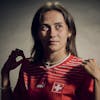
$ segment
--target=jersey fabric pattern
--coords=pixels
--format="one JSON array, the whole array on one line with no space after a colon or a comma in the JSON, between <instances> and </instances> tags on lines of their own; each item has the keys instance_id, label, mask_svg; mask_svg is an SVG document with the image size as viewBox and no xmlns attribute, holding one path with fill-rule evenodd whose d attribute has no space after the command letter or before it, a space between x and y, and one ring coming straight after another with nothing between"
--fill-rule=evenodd
<instances>
[{"instance_id":1,"label":"jersey fabric pattern","mask_svg":"<svg viewBox=\"0 0 100 100\"><path fill-rule=\"evenodd\" d=\"M14 100L95 100L94 97L94 82L93 78L89 75L81 65L82 61L81 59L75 56L71 55L70 54L68 58L67 58L61 63L50 68L46 68L45 66L38 64L38 65L30 63L28 60L23 61L23 63L20 72L18 81L13 93L14 95Z\"/></svg>"}]
</instances>

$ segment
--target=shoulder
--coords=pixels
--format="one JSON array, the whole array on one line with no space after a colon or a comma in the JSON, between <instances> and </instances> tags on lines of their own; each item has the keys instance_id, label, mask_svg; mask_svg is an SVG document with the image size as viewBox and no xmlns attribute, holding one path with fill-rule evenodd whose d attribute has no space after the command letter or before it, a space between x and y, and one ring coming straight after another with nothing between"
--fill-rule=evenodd
<instances>
[{"instance_id":1,"label":"shoulder","mask_svg":"<svg viewBox=\"0 0 100 100\"><path fill-rule=\"evenodd\" d=\"M22 60L21 67L21 71L26 71L30 69L30 68L34 68L35 64L36 65L32 60L32 58L26 58Z\"/></svg>"},{"instance_id":2,"label":"shoulder","mask_svg":"<svg viewBox=\"0 0 100 100\"><path fill-rule=\"evenodd\" d=\"M67 65L72 66L77 66L81 65L82 61L82 58L72 55L71 54L67 60L66 59Z\"/></svg>"},{"instance_id":3,"label":"shoulder","mask_svg":"<svg viewBox=\"0 0 100 100\"><path fill-rule=\"evenodd\" d=\"M72 60L77 61L82 61L82 58L81 58L77 56L71 55Z\"/></svg>"},{"instance_id":4,"label":"shoulder","mask_svg":"<svg viewBox=\"0 0 100 100\"><path fill-rule=\"evenodd\" d=\"M67 68L71 69L69 70L72 71L78 74L82 74L83 76L86 75L87 77L88 73L82 65L83 59L79 57L72 55L70 55L70 56L65 63L66 64L66 68Z\"/></svg>"},{"instance_id":5,"label":"shoulder","mask_svg":"<svg viewBox=\"0 0 100 100\"><path fill-rule=\"evenodd\" d=\"M83 75L87 77L88 80L88 78L92 79L93 78L84 67L82 64L83 60L82 58L74 56L75 55L71 55L72 57L71 58L73 59L70 60L71 64L75 66L76 68L81 69L79 70L83 73L81 74L85 74Z\"/></svg>"}]
</instances>

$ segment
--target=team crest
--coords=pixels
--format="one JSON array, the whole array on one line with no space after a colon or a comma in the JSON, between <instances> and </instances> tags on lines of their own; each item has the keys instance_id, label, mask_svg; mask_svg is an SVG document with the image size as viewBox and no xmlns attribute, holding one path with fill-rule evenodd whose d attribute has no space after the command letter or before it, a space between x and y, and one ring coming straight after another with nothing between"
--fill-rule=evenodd
<instances>
[{"instance_id":1,"label":"team crest","mask_svg":"<svg viewBox=\"0 0 100 100\"><path fill-rule=\"evenodd\" d=\"M63 83L55 82L54 81L53 86L51 91L57 93L61 93L63 91L64 85Z\"/></svg>"}]
</instances>

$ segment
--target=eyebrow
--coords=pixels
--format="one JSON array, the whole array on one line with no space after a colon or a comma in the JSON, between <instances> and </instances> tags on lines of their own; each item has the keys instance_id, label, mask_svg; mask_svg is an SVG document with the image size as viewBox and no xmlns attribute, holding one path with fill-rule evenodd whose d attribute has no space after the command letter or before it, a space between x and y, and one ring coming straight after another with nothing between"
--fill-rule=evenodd
<instances>
[{"instance_id":1,"label":"eyebrow","mask_svg":"<svg viewBox=\"0 0 100 100\"><path fill-rule=\"evenodd\" d=\"M58 22L54 23L55 25L60 24L64 24L61 22Z\"/></svg>"},{"instance_id":2,"label":"eyebrow","mask_svg":"<svg viewBox=\"0 0 100 100\"><path fill-rule=\"evenodd\" d=\"M49 27L49 24L43 23L42 22L41 26L44 25L48 27Z\"/></svg>"},{"instance_id":3,"label":"eyebrow","mask_svg":"<svg viewBox=\"0 0 100 100\"><path fill-rule=\"evenodd\" d=\"M63 24L62 22L55 22L54 25ZM43 23L40 25L44 25L49 26L49 24L47 23Z\"/></svg>"}]
</instances>

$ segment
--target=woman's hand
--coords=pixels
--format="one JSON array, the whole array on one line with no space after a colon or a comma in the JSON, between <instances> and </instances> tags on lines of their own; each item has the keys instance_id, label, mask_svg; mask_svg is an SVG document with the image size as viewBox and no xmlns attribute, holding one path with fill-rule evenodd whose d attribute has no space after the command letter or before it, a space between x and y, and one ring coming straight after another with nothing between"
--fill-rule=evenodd
<instances>
[{"instance_id":1,"label":"woman's hand","mask_svg":"<svg viewBox=\"0 0 100 100\"><path fill-rule=\"evenodd\" d=\"M87 71L87 72L91 74L95 79L100 81L100 67L99 67L94 59L90 59L88 60L84 60L82 64L83 67L84 65L84 67Z\"/></svg>"},{"instance_id":2,"label":"woman's hand","mask_svg":"<svg viewBox=\"0 0 100 100\"><path fill-rule=\"evenodd\" d=\"M1 81L2 89L5 90L9 88L10 86L10 81L9 74L10 70L12 70L16 68L16 67L22 63L22 59L18 61L16 61L16 58L21 56L24 60L25 58L24 54L22 50L17 49L13 51L12 51L6 62L3 67L1 71Z\"/></svg>"},{"instance_id":3,"label":"woman's hand","mask_svg":"<svg viewBox=\"0 0 100 100\"><path fill-rule=\"evenodd\" d=\"M24 60L25 57L23 51L19 49L15 49L17 50L13 50L10 55L3 67L2 69L2 73L5 72L9 72L9 71L14 69L19 65L21 64L22 59L18 61L16 61L17 56L18 57L22 57Z\"/></svg>"}]
</instances>

